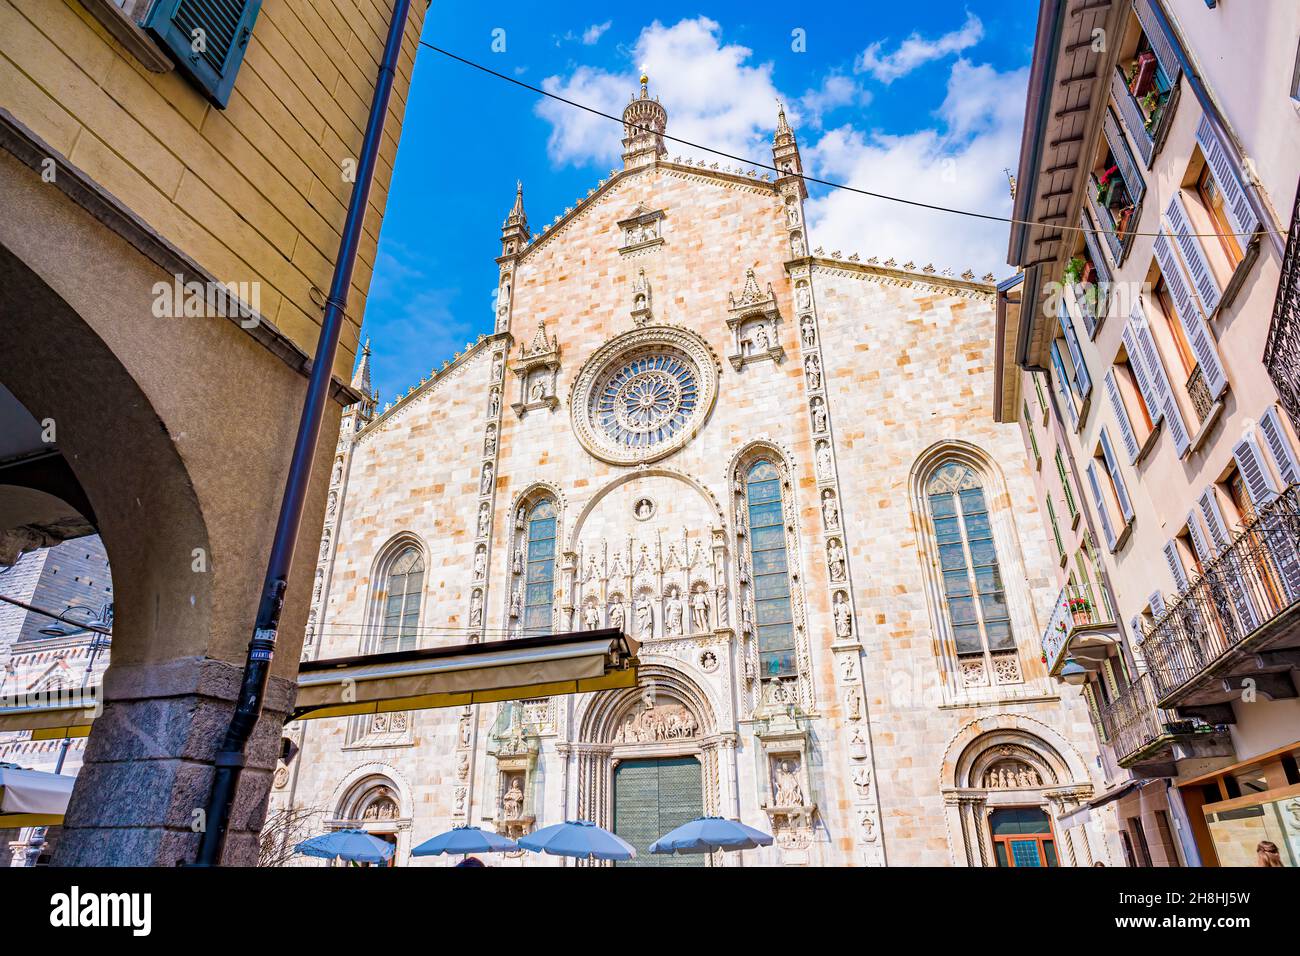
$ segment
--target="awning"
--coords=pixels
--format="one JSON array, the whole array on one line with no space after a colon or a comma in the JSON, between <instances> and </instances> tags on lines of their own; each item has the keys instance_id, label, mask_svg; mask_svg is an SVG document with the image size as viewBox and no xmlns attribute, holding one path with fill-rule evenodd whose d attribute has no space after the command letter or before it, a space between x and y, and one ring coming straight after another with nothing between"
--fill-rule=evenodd
<instances>
[{"instance_id":1,"label":"awning","mask_svg":"<svg viewBox=\"0 0 1300 956\"><path fill-rule=\"evenodd\" d=\"M0 732L31 731L31 740L47 740L87 736L95 717L100 712L99 687L93 686L83 691L64 689L11 699L0 698Z\"/></svg>"},{"instance_id":2,"label":"awning","mask_svg":"<svg viewBox=\"0 0 1300 956\"><path fill-rule=\"evenodd\" d=\"M297 699L291 719L309 719L457 706L569 694L636 686L637 642L614 628L546 636L305 662L300 666Z\"/></svg>"},{"instance_id":3,"label":"awning","mask_svg":"<svg viewBox=\"0 0 1300 956\"><path fill-rule=\"evenodd\" d=\"M61 824L73 789L75 777L0 765L0 829Z\"/></svg>"}]
</instances>

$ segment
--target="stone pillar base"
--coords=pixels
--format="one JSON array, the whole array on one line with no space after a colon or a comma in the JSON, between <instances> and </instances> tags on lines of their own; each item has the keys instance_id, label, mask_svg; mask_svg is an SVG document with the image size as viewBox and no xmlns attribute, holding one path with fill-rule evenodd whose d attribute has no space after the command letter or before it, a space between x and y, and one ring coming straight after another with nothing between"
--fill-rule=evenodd
<instances>
[{"instance_id":1,"label":"stone pillar base","mask_svg":"<svg viewBox=\"0 0 1300 956\"><path fill-rule=\"evenodd\" d=\"M204 811L212 782L214 757L227 728L239 686L241 668L222 661L189 658L153 665L115 663L106 673L104 710L94 723L53 860L55 866L171 866L194 861L204 822ZM256 865L258 844L283 726L296 690L292 682L273 677L268 685L266 707L248 747L222 861L226 865Z\"/></svg>"}]
</instances>

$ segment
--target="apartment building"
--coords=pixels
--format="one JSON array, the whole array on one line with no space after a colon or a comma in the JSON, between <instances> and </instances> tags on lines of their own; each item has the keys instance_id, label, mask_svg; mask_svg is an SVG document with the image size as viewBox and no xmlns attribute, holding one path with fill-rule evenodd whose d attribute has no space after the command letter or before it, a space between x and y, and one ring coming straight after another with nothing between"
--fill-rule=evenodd
<instances>
[{"instance_id":1,"label":"apartment building","mask_svg":"<svg viewBox=\"0 0 1300 956\"><path fill-rule=\"evenodd\" d=\"M1041 8L1030 79L1009 260L1022 274L1000 290L995 413L1000 421L1018 421L1035 460L1060 563L1061 598L1043 636L1043 657L1054 677L1081 688L1101 742L1107 789L1079 813L1116 813L1124 854L1133 865L1252 865L1260 840L1275 842L1288 865L1300 865L1300 707L1296 683L1300 654L1300 481L1293 396L1295 287L1294 211L1300 156L1297 44L1300 8L1289 2L1208 4L1202 0L1047 0Z\"/></svg>"}]
</instances>

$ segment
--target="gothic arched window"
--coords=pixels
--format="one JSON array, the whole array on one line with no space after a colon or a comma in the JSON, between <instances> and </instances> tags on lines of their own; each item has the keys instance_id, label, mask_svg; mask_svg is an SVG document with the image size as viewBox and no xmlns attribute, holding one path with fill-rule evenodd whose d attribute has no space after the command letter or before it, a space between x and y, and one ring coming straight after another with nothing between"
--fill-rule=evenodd
<instances>
[{"instance_id":1,"label":"gothic arched window","mask_svg":"<svg viewBox=\"0 0 1300 956\"><path fill-rule=\"evenodd\" d=\"M418 643L418 625L425 567L420 551L414 547L407 547L396 555L389 566L385 577L379 652L414 649Z\"/></svg>"},{"instance_id":2,"label":"gothic arched window","mask_svg":"<svg viewBox=\"0 0 1300 956\"><path fill-rule=\"evenodd\" d=\"M527 517L526 569L523 615L524 635L531 636L551 633L553 619L554 579L557 520L555 501L545 498L530 510Z\"/></svg>"},{"instance_id":3,"label":"gothic arched window","mask_svg":"<svg viewBox=\"0 0 1300 956\"><path fill-rule=\"evenodd\" d=\"M770 460L762 459L751 465L746 474L746 499L748 503L749 543L752 566L757 636L761 673L764 678L788 676L796 673L795 646L781 486L778 470Z\"/></svg>"},{"instance_id":4,"label":"gothic arched window","mask_svg":"<svg viewBox=\"0 0 1300 956\"><path fill-rule=\"evenodd\" d=\"M975 470L960 461L949 459L940 464L932 473L925 487L939 564L945 608L959 660L988 657L995 652L1015 650L1007 600L982 482Z\"/></svg>"}]
</instances>

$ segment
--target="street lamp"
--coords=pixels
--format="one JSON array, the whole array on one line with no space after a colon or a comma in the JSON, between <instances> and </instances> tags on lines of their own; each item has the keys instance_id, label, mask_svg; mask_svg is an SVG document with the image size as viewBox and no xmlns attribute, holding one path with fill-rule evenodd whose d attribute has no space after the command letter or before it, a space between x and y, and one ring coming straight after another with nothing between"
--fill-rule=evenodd
<instances>
[{"instance_id":1,"label":"street lamp","mask_svg":"<svg viewBox=\"0 0 1300 956\"><path fill-rule=\"evenodd\" d=\"M113 604L105 605L98 611L84 605L70 605L56 618L56 622L40 629L39 634L56 637L64 637L89 630L92 634L87 662L82 677L80 688L83 692L88 684L97 658L101 650L111 645L111 628L113 617ZM56 775L61 773L71 741L70 736L64 736L54 770ZM73 610L86 612L94 617L82 622L87 626L81 626L67 617Z\"/></svg>"}]
</instances>

